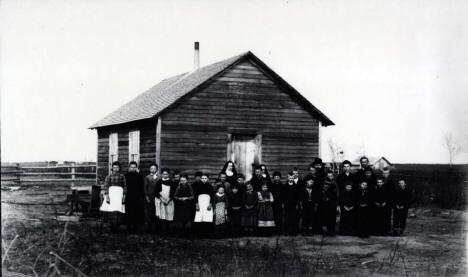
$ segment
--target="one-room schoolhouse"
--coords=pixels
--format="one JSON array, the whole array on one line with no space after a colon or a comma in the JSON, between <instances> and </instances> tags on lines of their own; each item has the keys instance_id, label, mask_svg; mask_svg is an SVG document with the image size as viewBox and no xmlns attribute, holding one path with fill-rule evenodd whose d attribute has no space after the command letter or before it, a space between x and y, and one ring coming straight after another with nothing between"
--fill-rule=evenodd
<instances>
[{"instance_id":1,"label":"one-room schoolhouse","mask_svg":"<svg viewBox=\"0 0 468 277\"><path fill-rule=\"evenodd\" d=\"M228 159L235 163L238 172L244 174L249 180L254 165L266 164L271 172L279 169L283 174L295 167L304 171L312 160L319 155L319 135L321 127L335 124L297 91L250 51L234 57L203 67L198 67L198 43L195 43L195 67L193 71L167 78L89 127L97 130L97 182L102 183L109 172L111 163L118 160L122 166L121 170L126 171L130 161L137 161L142 172L146 174L151 163L157 163L160 168L167 167L191 175L200 170L214 177Z\"/></svg>"}]
</instances>

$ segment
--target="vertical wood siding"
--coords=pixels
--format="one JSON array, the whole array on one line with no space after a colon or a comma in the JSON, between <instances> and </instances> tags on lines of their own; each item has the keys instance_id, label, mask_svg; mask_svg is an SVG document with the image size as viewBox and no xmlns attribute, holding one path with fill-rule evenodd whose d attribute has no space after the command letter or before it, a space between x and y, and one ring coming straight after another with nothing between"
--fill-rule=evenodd
<instances>
[{"instance_id":1,"label":"vertical wood siding","mask_svg":"<svg viewBox=\"0 0 468 277\"><path fill-rule=\"evenodd\" d=\"M318 154L318 133L319 123L317 119L304 109L302 105L279 87L251 61L244 61L210 82L206 87L185 99L162 115L161 146L161 166L177 169L191 175L197 170L203 170L215 177L226 160L227 140L229 133L239 133L252 132L262 134L262 162L267 165L271 173L276 170L280 170L283 175L296 166L305 171L307 166Z\"/></svg>"}]
</instances>

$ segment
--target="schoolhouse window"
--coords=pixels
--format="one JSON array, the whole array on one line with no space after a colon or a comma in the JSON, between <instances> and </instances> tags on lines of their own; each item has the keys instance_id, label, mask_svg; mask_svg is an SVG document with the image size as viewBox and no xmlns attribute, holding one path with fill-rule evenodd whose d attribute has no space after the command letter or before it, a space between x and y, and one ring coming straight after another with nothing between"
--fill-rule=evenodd
<instances>
[{"instance_id":1,"label":"schoolhouse window","mask_svg":"<svg viewBox=\"0 0 468 277\"><path fill-rule=\"evenodd\" d=\"M118 134L116 133L111 133L109 136L109 172L111 171L112 165L113 162L118 161Z\"/></svg>"},{"instance_id":2,"label":"schoolhouse window","mask_svg":"<svg viewBox=\"0 0 468 277\"><path fill-rule=\"evenodd\" d=\"M140 151L140 131L136 130L138 131L135 131L129 132L129 162L134 161L138 163L139 163Z\"/></svg>"}]
</instances>

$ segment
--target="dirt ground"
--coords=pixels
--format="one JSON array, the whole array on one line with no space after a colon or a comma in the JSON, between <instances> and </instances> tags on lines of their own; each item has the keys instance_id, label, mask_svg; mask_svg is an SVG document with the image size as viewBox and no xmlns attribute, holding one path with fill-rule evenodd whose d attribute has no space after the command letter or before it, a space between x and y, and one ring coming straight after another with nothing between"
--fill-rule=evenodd
<instances>
[{"instance_id":1,"label":"dirt ground","mask_svg":"<svg viewBox=\"0 0 468 277\"><path fill-rule=\"evenodd\" d=\"M66 211L65 195L52 195L39 187L14 191L2 191L2 276L50 276L54 275L79 276L171 276L175 275L194 276L218 276L222 275L247 276L281 275L290 276L452 276L466 276L466 223L467 212L432 208L413 209L415 216L408 219L408 228L404 237L371 237L367 239L339 236L334 237L308 236L249 237L218 239L186 239L171 237L164 238L145 234L109 234L108 227L91 220L64 223L57 221L57 215Z\"/></svg>"}]
</instances>

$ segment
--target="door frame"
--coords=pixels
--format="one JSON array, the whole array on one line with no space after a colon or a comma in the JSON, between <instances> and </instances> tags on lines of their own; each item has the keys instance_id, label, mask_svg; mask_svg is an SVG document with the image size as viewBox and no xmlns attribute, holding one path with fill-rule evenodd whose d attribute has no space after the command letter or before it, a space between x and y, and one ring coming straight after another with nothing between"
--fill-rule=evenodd
<instances>
[{"instance_id":1,"label":"door frame","mask_svg":"<svg viewBox=\"0 0 468 277\"><path fill-rule=\"evenodd\" d=\"M254 159L254 165L258 165L262 164L262 140L263 134L262 134L258 132L252 132L252 130L237 130L233 131L230 131L227 135L227 143L226 160L230 162L233 149L232 151L232 143L236 135L242 135L253 136L254 138L255 144L257 148L257 155Z\"/></svg>"}]
</instances>

